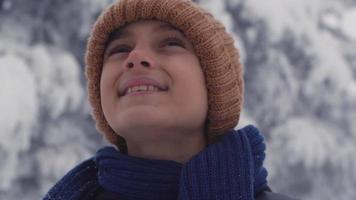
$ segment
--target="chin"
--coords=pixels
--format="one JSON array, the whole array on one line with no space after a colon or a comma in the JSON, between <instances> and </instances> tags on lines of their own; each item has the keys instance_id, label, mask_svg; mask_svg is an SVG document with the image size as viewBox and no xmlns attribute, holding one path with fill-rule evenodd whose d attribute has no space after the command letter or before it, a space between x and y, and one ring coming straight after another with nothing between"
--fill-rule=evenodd
<instances>
[{"instance_id":1,"label":"chin","mask_svg":"<svg viewBox=\"0 0 356 200\"><path fill-rule=\"evenodd\" d=\"M150 109L146 108L148 109L130 109L130 111L122 112L121 112L119 116L116 117L116 122L118 130L124 130L137 129L149 127L157 127L165 123L170 119L167 117L172 115L166 115L156 110L158 109Z\"/></svg>"}]
</instances>

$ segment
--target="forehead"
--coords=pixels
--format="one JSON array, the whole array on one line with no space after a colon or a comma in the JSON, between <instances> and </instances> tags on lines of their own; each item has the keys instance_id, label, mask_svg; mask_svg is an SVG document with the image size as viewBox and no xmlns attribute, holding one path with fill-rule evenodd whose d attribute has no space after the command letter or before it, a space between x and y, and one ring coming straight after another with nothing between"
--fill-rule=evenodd
<instances>
[{"instance_id":1,"label":"forehead","mask_svg":"<svg viewBox=\"0 0 356 200\"><path fill-rule=\"evenodd\" d=\"M145 32L161 32L168 31L166 32L172 31L177 32L183 35L184 37L184 33L182 31L170 24L165 22L154 20L141 20L136 22L130 23L112 32L109 37L108 43L114 40L119 39L120 39L134 35L135 35L135 33L144 31Z\"/></svg>"}]
</instances>

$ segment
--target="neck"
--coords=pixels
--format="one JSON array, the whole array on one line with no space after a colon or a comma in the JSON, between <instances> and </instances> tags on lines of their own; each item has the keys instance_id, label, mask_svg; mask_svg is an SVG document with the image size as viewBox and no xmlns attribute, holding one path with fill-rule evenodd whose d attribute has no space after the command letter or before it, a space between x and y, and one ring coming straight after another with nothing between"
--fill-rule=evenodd
<instances>
[{"instance_id":1,"label":"neck","mask_svg":"<svg viewBox=\"0 0 356 200\"><path fill-rule=\"evenodd\" d=\"M206 143L204 134L201 130L201 132L186 134L169 132L169 136L167 136L167 132L160 134L155 133L151 135L156 136L152 139L148 139L146 138L139 141L130 141L126 140L128 149L128 155L142 158L160 160L169 160L178 162L184 164L200 151L206 147ZM145 131L145 135L150 135L150 134ZM179 137L173 137L177 135Z\"/></svg>"}]
</instances>

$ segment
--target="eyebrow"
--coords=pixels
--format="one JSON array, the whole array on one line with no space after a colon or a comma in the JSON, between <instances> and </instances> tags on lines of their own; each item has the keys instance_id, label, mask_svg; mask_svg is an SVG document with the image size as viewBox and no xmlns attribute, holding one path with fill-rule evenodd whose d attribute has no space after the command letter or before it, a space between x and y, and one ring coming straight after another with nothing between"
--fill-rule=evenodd
<instances>
[{"instance_id":1,"label":"eyebrow","mask_svg":"<svg viewBox=\"0 0 356 200\"><path fill-rule=\"evenodd\" d=\"M129 32L125 30L126 25L122 27L113 31L109 36L109 38L107 42L107 45L111 42L115 40L124 38L129 36L130 34ZM160 24L157 28L158 30L175 31L179 32L180 33L184 36L185 36L184 32L170 24L166 23L162 24Z\"/></svg>"},{"instance_id":2,"label":"eyebrow","mask_svg":"<svg viewBox=\"0 0 356 200\"><path fill-rule=\"evenodd\" d=\"M167 23L163 23L165 24L161 24L158 28L158 29L170 31L175 31L179 32L184 35L185 35L184 32L172 25Z\"/></svg>"},{"instance_id":3,"label":"eyebrow","mask_svg":"<svg viewBox=\"0 0 356 200\"><path fill-rule=\"evenodd\" d=\"M111 42L117 39L124 38L124 37L128 37L129 33L121 28L119 29L117 29L112 32L109 36L109 38L107 42L107 45Z\"/></svg>"}]
</instances>

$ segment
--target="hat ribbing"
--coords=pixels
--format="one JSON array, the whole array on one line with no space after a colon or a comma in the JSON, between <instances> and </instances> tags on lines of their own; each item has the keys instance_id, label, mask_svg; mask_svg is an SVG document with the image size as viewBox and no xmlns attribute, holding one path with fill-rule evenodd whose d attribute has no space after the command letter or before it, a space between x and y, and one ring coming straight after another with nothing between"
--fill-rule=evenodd
<instances>
[{"instance_id":1,"label":"hat ribbing","mask_svg":"<svg viewBox=\"0 0 356 200\"><path fill-rule=\"evenodd\" d=\"M93 110L92 115L96 121L96 125L98 129L106 138L109 142L118 146L121 151L126 151L126 145L124 139L117 134L109 125L103 114L100 97L100 81L103 64L103 56L110 33L126 24L140 20L157 20L169 23L182 31L193 46L195 52L198 57L205 76L205 80L208 93L208 118L207 125L208 143L213 142L216 137L235 127L238 122L243 101L243 93L244 89L243 76L243 70L239 60L239 55L238 51L234 46L234 41L230 35L226 32L225 27L210 14L198 6L190 0L120 0L105 9L98 18L93 27L87 44L86 57L86 77L88 81L88 98Z\"/></svg>"}]
</instances>

